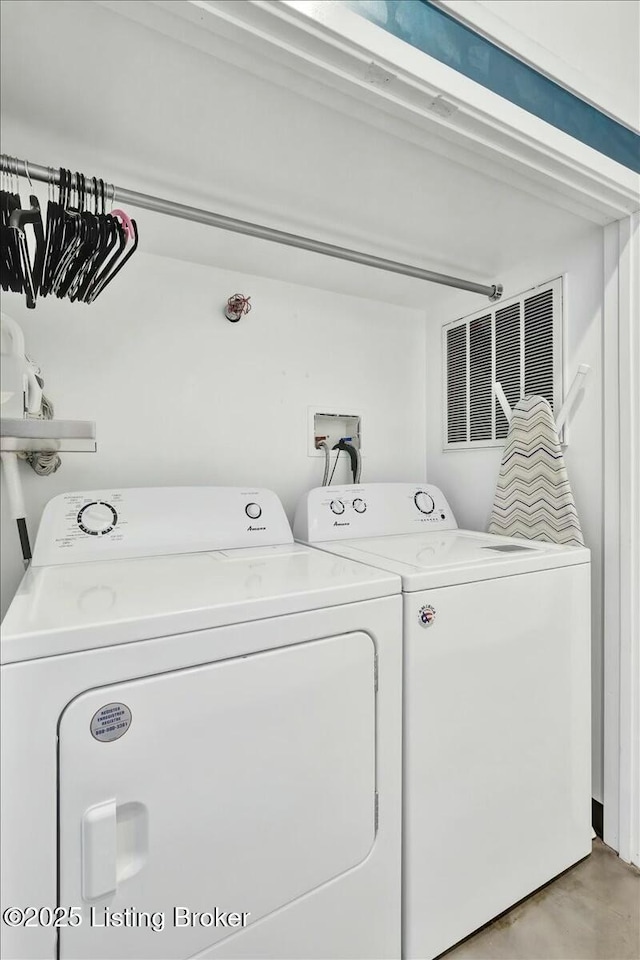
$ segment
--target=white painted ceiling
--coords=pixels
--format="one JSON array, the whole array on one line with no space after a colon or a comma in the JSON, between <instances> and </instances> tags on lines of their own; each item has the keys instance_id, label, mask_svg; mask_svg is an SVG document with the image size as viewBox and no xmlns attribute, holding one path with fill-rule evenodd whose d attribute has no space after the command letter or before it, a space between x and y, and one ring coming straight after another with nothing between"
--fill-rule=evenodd
<instances>
[{"instance_id":1,"label":"white painted ceiling","mask_svg":"<svg viewBox=\"0 0 640 960\"><path fill-rule=\"evenodd\" d=\"M122 185L309 236L487 283L550 242L570 244L593 225L524 191L415 144L299 92L296 73L283 69L277 82L264 78L258 54L235 67L233 46L225 48L223 60L166 36L94 3L59 0L4 0L2 7L2 77L3 151L46 165L65 165ZM147 251L418 306L431 303L442 289L343 263L147 213L139 213L143 246ZM122 0L120 10L137 6Z\"/></svg>"}]
</instances>

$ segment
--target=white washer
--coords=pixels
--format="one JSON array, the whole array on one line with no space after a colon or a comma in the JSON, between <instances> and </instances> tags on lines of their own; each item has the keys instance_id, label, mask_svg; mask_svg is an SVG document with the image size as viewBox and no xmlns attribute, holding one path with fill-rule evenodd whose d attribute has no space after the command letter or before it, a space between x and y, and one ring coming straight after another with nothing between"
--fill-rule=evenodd
<instances>
[{"instance_id":1,"label":"white washer","mask_svg":"<svg viewBox=\"0 0 640 960\"><path fill-rule=\"evenodd\" d=\"M255 958L398 957L400 949L401 835L401 585L399 577L294 543L280 500L266 489L198 488L108 490L55 497L43 515L32 564L4 620L2 642L2 907L80 908L56 929L46 913L15 929L2 923L3 956L17 958Z\"/></svg>"},{"instance_id":2,"label":"white washer","mask_svg":"<svg viewBox=\"0 0 640 960\"><path fill-rule=\"evenodd\" d=\"M314 489L299 503L293 535L340 556L373 564L402 576L404 598L403 956L430 960L591 852L590 728L590 551L460 530L442 492L431 484L369 484Z\"/></svg>"}]
</instances>

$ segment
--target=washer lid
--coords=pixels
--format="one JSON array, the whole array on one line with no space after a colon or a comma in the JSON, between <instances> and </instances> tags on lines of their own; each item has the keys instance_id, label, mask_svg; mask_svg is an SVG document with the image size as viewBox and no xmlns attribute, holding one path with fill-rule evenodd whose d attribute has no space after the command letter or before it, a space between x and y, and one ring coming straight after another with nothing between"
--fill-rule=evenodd
<instances>
[{"instance_id":1,"label":"washer lid","mask_svg":"<svg viewBox=\"0 0 640 960\"><path fill-rule=\"evenodd\" d=\"M159 557L63 564L29 569L4 619L1 644L1 662L7 663L51 656L284 615L398 594L402 586L398 576L302 545L291 544Z\"/></svg>"},{"instance_id":2,"label":"washer lid","mask_svg":"<svg viewBox=\"0 0 640 960\"><path fill-rule=\"evenodd\" d=\"M402 576L403 591L412 592L429 588L482 580L589 562L590 554L588 548L563 546L535 541L496 536L470 531L454 530L450 531L369 538L317 544L321 548L348 558L373 564Z\"/></svg>"}]
</instances>

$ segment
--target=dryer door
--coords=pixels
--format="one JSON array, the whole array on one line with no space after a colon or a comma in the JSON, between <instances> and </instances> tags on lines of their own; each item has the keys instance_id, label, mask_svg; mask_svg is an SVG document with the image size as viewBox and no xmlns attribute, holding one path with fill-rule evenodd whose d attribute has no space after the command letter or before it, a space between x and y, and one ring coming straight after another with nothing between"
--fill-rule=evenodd
<instances>
[{"instance_id":1,"label":"dryer door","mask_svg":"<svg viewBox=\"0 0 640 960\"><path fill-rule=\"evenodd\" d=\"M60 958L72 958L188 958L364 861L375 839L375 650L370 636L358 632L89 690L67 705L59 723L59 765L60 905L82 907L82 924L60 929Z\"/></svg>"}]
</instances>

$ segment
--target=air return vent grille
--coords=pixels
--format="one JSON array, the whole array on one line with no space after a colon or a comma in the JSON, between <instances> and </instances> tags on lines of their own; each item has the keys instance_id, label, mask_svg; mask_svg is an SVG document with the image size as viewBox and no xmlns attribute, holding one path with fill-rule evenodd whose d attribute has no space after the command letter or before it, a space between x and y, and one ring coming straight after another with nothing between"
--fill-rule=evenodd
<instances>
[{"instance_id":1,"label":"air return vent grille","mask_svg":"<svg viewBox=\"0 0 640 960\"><path fill-rule=\"evenodd\" d=\"M471 441L492 439L492 410L491 393L492 371L492 315L487 315L470 322L469 327L469 428Z\"/></svg>"},{"instance_id":2,"label":"air return vent grille","mask_svg":"<svg viewBox=\"0 0 640 960\"><path fill-rule=\"evenodd\" d=\"M453 442L463 441L467 439L467 383L468 379L467 366L467 325L461 325L447 331L447 426L449 439Z\"/></svg>"},{"instance_id":3,"label":"air return vent grille","mask_svg":"<svg viewBox=\"0 0 640 960\"><path fill-rule=\"evenodd\" d=\"M562 279L558 278L501 303L493 308L443 327L443 347L445 360L444 445L448 449L500 445L507 435L508 423L493 392L493 381L500 381L511 406L525 393L544 396L554 409L558 408L562 394Z\"/></svg>"}]
</instances>

